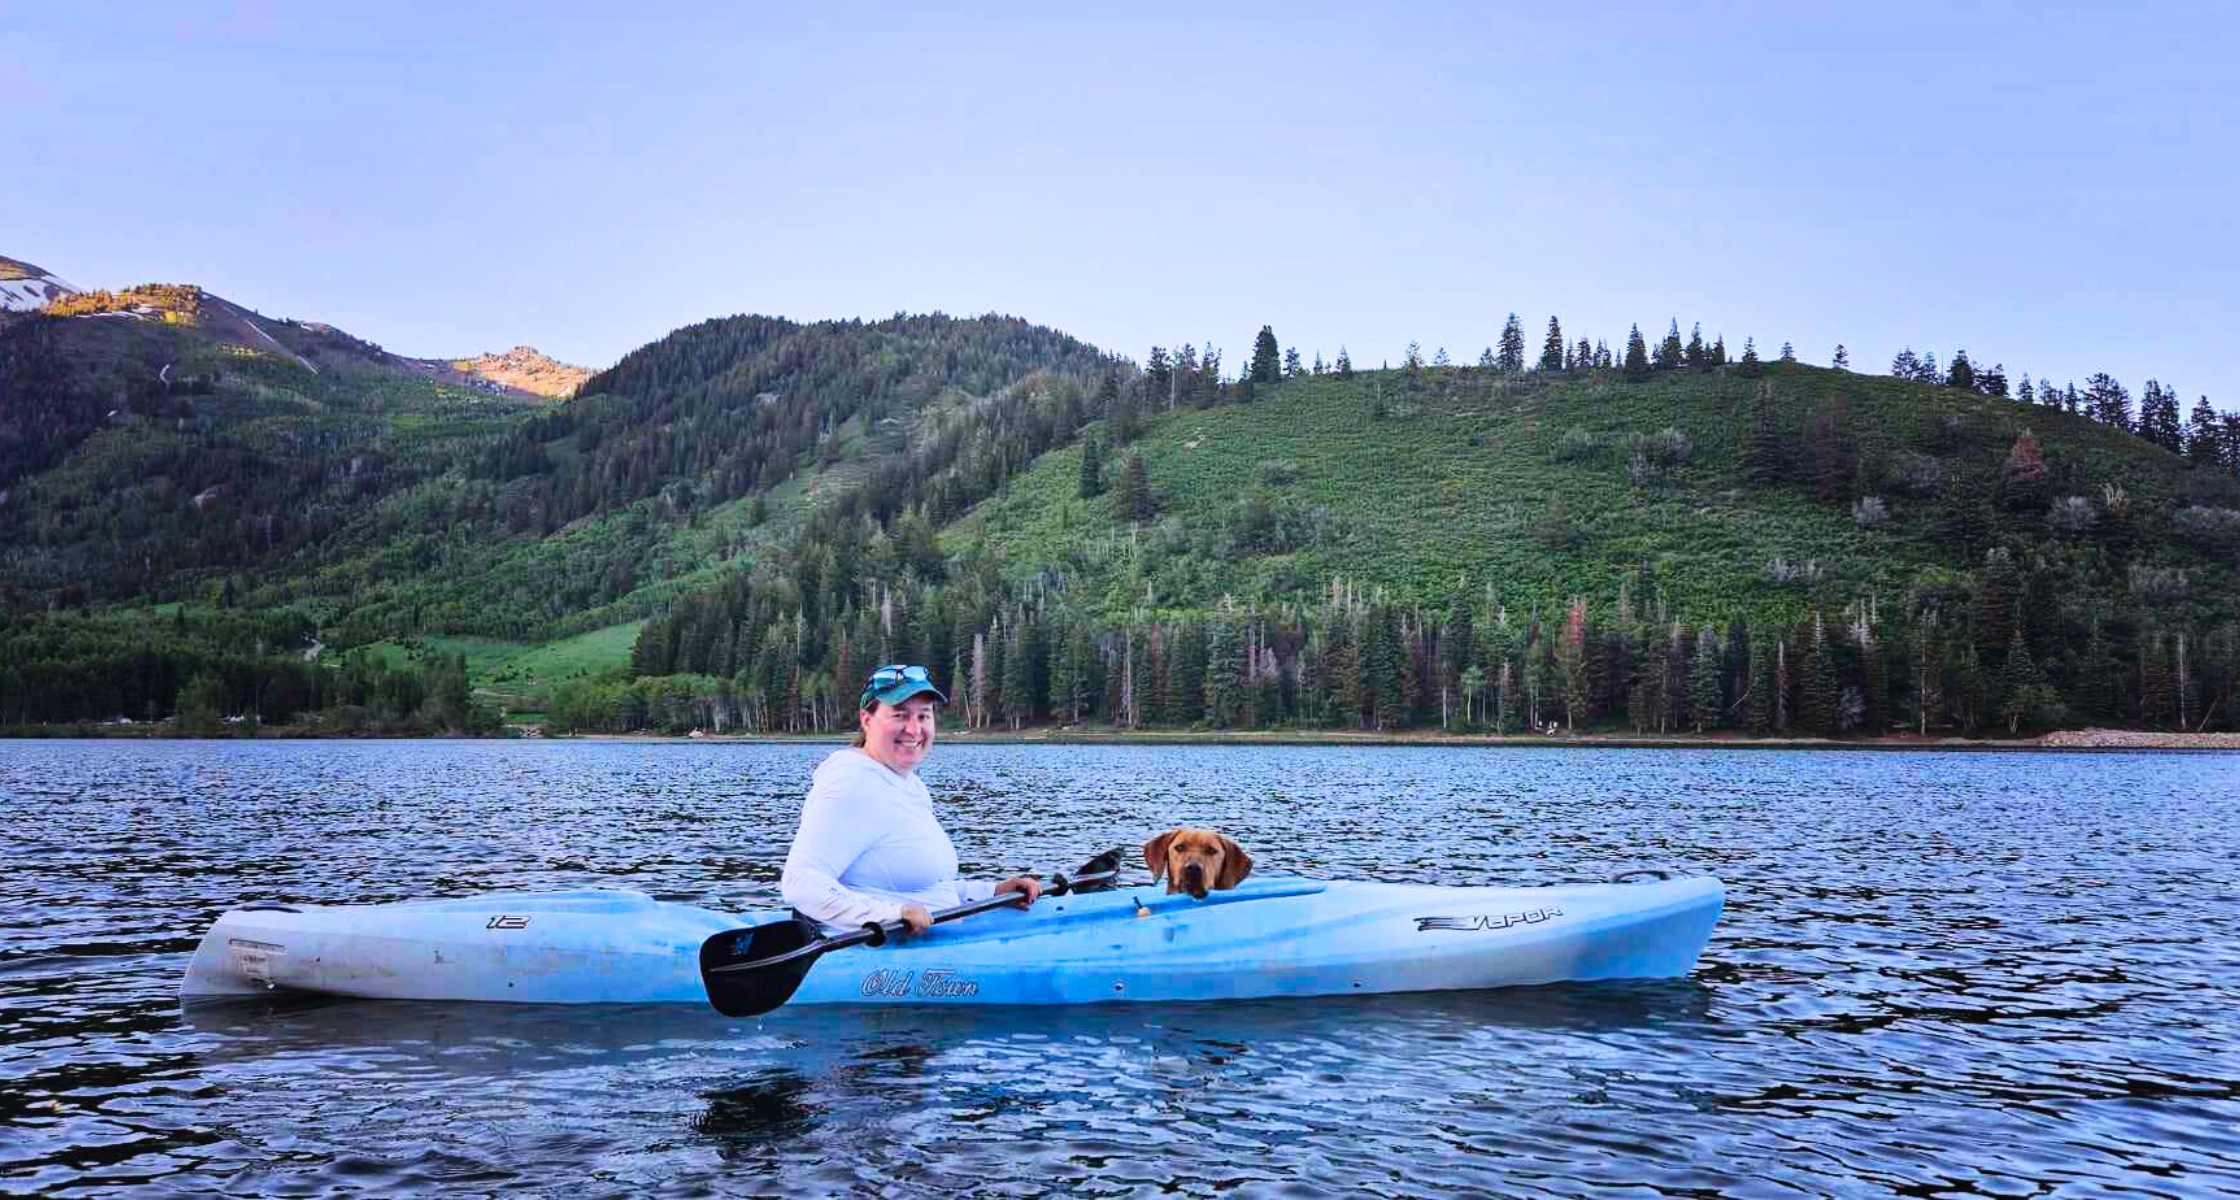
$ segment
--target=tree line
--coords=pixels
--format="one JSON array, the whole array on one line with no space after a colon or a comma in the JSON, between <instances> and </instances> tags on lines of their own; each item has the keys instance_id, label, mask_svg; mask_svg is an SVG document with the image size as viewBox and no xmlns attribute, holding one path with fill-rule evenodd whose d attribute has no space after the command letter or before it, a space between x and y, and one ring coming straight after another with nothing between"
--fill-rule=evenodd
<instances>
[{"instance_id":1,"label":"tree line","mask_svg":"<svg viewBox=\"0 0 2240 1200\"><path fill-rule=\"evenodd\" d=\"M574 685L556 695L549 714L556 728L612 731L696 728L799 732L848 728L861 677L883 661L926 663L949 693L951 726L981 729L1092 722L1123 728L1461 730L1619 729L1643 733L1734 731L1755 734L2011 733L2087 723L2127 723L2163 728L2240 730L2240 626L2228 620L2204 629L2176 614L2093 616L2075 637L2029 565L1994 551L1979 586L1926 585L1888 604L1872 597L1767 628L1678 617L1661 600L1636 601L1630 580L1599 606L1577 596L1557 611L1510 607L1491 589L1432 610L1389 602L1336 579L1316 606L1234 607L1209 614L1104 622L1048 582L1004 593L983 564L951 584L881 591L866 610L845 609L813 628L786 581L739 589L647 624L627 677Z\"/></svg>"},{"instance_id":2,"label":"tree line","mask_svg":"<svg viewBox=\"0 0 2240 1200\"><path fill-rule=\"evenodd\" d=\"M296 609L257 612L207 610L191 616L182 607L165 616L149 613L87 617L69 614L0 617L0 729L125 721L148 724L170 721L182 732L215 733L282 725L331 732L495 732L498 713L472 696L463 654L432 654L398 661L357 650L322 655L310 618Z\"/></svg>"}]
</instances>

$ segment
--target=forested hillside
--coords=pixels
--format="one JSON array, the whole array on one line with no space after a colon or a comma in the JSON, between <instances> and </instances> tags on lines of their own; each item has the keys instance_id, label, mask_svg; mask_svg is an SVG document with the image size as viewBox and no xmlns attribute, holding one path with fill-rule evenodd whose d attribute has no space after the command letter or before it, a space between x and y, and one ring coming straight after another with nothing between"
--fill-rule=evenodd
<instances>
[{"instance_id":1,"label":"forested hillside","mask_svg":"<svg viewBox=\"0 0 2240 1200\"><path fill-rule=\"evenodd\" d=\"M83 661L88 638L58 631L72 609L130 600L307 615L328 646L345 647L438 634L543 641L644 617L679 591L765 560L819 507L818 492L920 453L946 458L1008 409L989 394L1027 376L1068 380L1106 367L1092 347L1014 319L925 317L807 325L751 316L702 323L631 355L560 408L538 409L408 376L316 366L286 347L264 355L196 335L193 321L105 320L88 314L67 322L52 315L0 330L0 348L29 364L6 377L14 468L0 502L11 536L3 549L13 661ZM0 721L70 720L171 707L161 681L106 700L102 690L26 688L0 669L0 692L16 704ZM129 604L85 618L107 630L103 677L152 635ZM257 692L244 684L234 703L253 708Z\"/></svg>"},{"instance_id":2,"label":"forested hillside","mask_svg":"<svg viewBox=\"0 0 2240 1200\"><path fill-rule=\"evenodd\" d=\"M2174 391L2150 381L2138 408L2111 377L2060 388L1904 352L1885 376L1816 368L1678 334L1613 351L1551 330L1535 363L1515 319L1473 367L1411 351L1397 370L1302 362L1264 330L1235 378L1214 351L1154 349L1141 367L1017 319L924 317L805 325L759 316L706 321L634 352L561 405L527 408L340 365L374 360L298 325L274 354L212 349L176 360L178 328L141 319L55 349L51 324L11 327L0 344L32 369L9 375L8 625L0 631L0 725L172 712L324 712L332 725L461 727L490 719L456 694L471 672L485 700L544 710L562 728L819 730L844 726L858 677L879 660L927 662L953 692L953 725L1371 729L1544 727L1825 733L2020 730L2091 723L2240 728L2240 421L2199 404L2182 423ZM125 408L97 413L99 395L128 383Z\"/></svg>"},{"instance_id":3,"label":"forested hillside","mask_svg":"<svg viewBox=\"0 0 2240 1200\"><path fill-rule=\"evenodd\" d=\"M2090 722L2232 729L2240 644L2240 489L2230 420L2170 447L2138 435L2127 405L2090 417L2069 410L2064 392L2030 404L1963 381L1865 376L1677 343L1653 359L1636 340L1633 366L1553 341L1540 370L1492 355L1477 369L1412 361L1394 372L1282 370L1270 344L1237 384L1167 358L1111 389L1078 445L1046 455L941 534L939 559L910 556L875 522L818 529L788 575L745 575L647 624L628 680L569 689L554 717L586 727L724 725L803 729L845 723L853 679L869 661L922 660L950 682L963 725L1106 722L1129 727L1570 728L1859 732L2042 728Z\"/></svg>"}]
</instances>

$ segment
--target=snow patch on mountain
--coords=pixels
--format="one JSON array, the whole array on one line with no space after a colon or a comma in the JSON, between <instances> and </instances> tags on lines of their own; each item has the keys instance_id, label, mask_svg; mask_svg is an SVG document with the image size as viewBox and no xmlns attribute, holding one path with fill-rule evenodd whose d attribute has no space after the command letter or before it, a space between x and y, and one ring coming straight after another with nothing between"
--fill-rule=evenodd
<instances>
[{"instance_id":1,"label":"snow patch on mountain","mask_svg":"<svg viewBox=\"0 0 2240 1200\"><path fill-rule=\"evenodd\" d=\"M42 307L52 299L77 293L80 289L35 265L0 255L0 311L31 311Z\"/></svg>"},{"instance_id":2,"label":"snow patch on mountain","mask_svg":"<svg viewBox=\"0 0 2240 1200\"><path fill-rule=\"evenodd\" d=\"M38 275L19 278L0 278L0 311L32 311L44 307L50 300L78 293L79 289L56 277L42 273Z\"/></svg>"}]
</instances>

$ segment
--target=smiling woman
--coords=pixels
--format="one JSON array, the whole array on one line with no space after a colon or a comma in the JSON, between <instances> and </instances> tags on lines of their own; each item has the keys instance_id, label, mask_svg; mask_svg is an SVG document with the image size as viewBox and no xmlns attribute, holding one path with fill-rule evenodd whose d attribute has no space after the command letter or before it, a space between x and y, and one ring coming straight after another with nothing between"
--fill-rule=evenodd
<instances>
[{"instance_id":1,"label":"smiling woman","mask_svg":"<svg viewBox=\"0 0 2240 1200\"><path fill-rule=\"evenodd\" d=\"M946 700L922 666L889 665L872 672L859 698L860 730L854 746L831 754L817 769L781 879L782 895L797 911L834 929L901 920L915 934L929 928L932 911L1008 892L1023 893L1029 906L1042 891L1039 881L1022 875L994 884L959 879L957 853L933 811L931 797L917 772L936 740L938 706Z\"/></svg>"}]
</instances>

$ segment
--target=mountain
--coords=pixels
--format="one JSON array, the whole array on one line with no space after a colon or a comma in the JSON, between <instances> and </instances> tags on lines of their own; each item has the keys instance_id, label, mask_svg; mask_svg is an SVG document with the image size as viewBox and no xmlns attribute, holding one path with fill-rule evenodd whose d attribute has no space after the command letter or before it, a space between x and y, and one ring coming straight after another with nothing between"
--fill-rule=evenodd
<instances>
[{"instance_id":1,"label":"mountain","mask_svg":"<svg viewBox=\"0 0 2240 1200\"><path fill-rule=\"evenodd\" d=\"M552 398L562 398L574 394L593 373L588 369L559 362L528 346L517 346L502 354L484 354L471 359L452 360L448 365L467 375L519 391Z\"/></svg>"},{"instance_id":2,"label":"mountain","mask_svg":"<svg viewBox=\"0 0 2240 1200\"><path fill-rule=\"evenodd\" d=\"M197 579L280 563L363 517L370 504L453 470L525 412L550 406L551 398L496 376L505 366L405 357L324 323L271 318L191 284L148 284L116 291L70 291L0 323L0 535L0 593L15 606L166 595L176 575ZM549 388L580 372L525 350L492 361L529 372L519 381Z\"/></svg>"},{"instance_id":3,"label":"mountain","mask_svg":"<svg viewBox=\"0 0 2240 1200\"><path fill-rule=\"evenodd\" d=\"M25 262L0 255L0 313L33 311L54 300L76 294L78 289L41 268Z\"/></svg>"},{"instance_id":4,"label":"mountain","mask_svg":"<svg viewBox=\"0 0 2240 1200\"><path fill-rule=\"evenodd\" d=\"M587 728L828 728L845 721L851 679L873 660L926 662L952 687L963 726L1074 722L1390 728L1446 724L1806 729L2231 723L2240 709L2240 445L2196 438L2181 456L2111 423L1971 389L1755 360L1638 372L1447 367L1279 376L1274 353L1241 380L1191 350L1136 365L1019 318L923 316L805 324L759 315L706 320L634 351L559 402L507 403L323 326L271 321L201 294L81 295L0 335L0 350L38 369L0 373L0 469L0 723L170 708L195 670L213 673L202 699L240 709L276 680L324 712L333 677L302 666L302 652L371 654L354 696L411 658L498 701ZM417 693L397 682L372 709L409 725ZM60 411L94 412L67 447Z\"/></svg>"},{"instance_id":5,"label":"mountain","mask_svg":"<svg viewBox=\"0 0 2240 1200\"><path fill-rule=\"evenodd\" d=\"M427 630L517 638L581 631L642 615L680 585L718 578L723 564L752 554L833 476L859 472L904 449L929 416L972 409L994 391L1042 370L1088 372L1106 361L1092 347L1011 318L915 317L806 325L752 316L702 323L627 356L564 406L507 404L481 372L554 387L580 373L526 349L461 365L400 358L326 325L266 319L193 287L167 285L84 295L0 336L0 350L26 365L6 375L0 405L0 524L25 534L0 550L0 587L14 607L236 595L253 604L316 600L350 638Z\"/></svg>"},{"instance_id":6,"label":"mountain","mask_svg":"<svg viewBox=\"0 0 2240 1200\"><path fill-rule=\"evenodd\" d=\"M657 727L673 713L775 729L844 723L828 705L861 663L907 659L932 666L954 689L956 723L972 726L1081 722L1224 727L1616 727L1841 732L2104 724L2233 727L2240 688L2240 445L2228 427L2220 460L2192 459L2077 414L1960 389L1783 363L1645 372L1388 371L1244 385L1173 367L1105 390L1104 422L1014 468L972 457L904 482L942 524L934 553L913 549L906 519L869 538L845 520L812 525L794 545L794 571L745 573L648 621L631 658L640 683L566 689L554 713L579 728Z\"/></svg>"}]
</instances>

